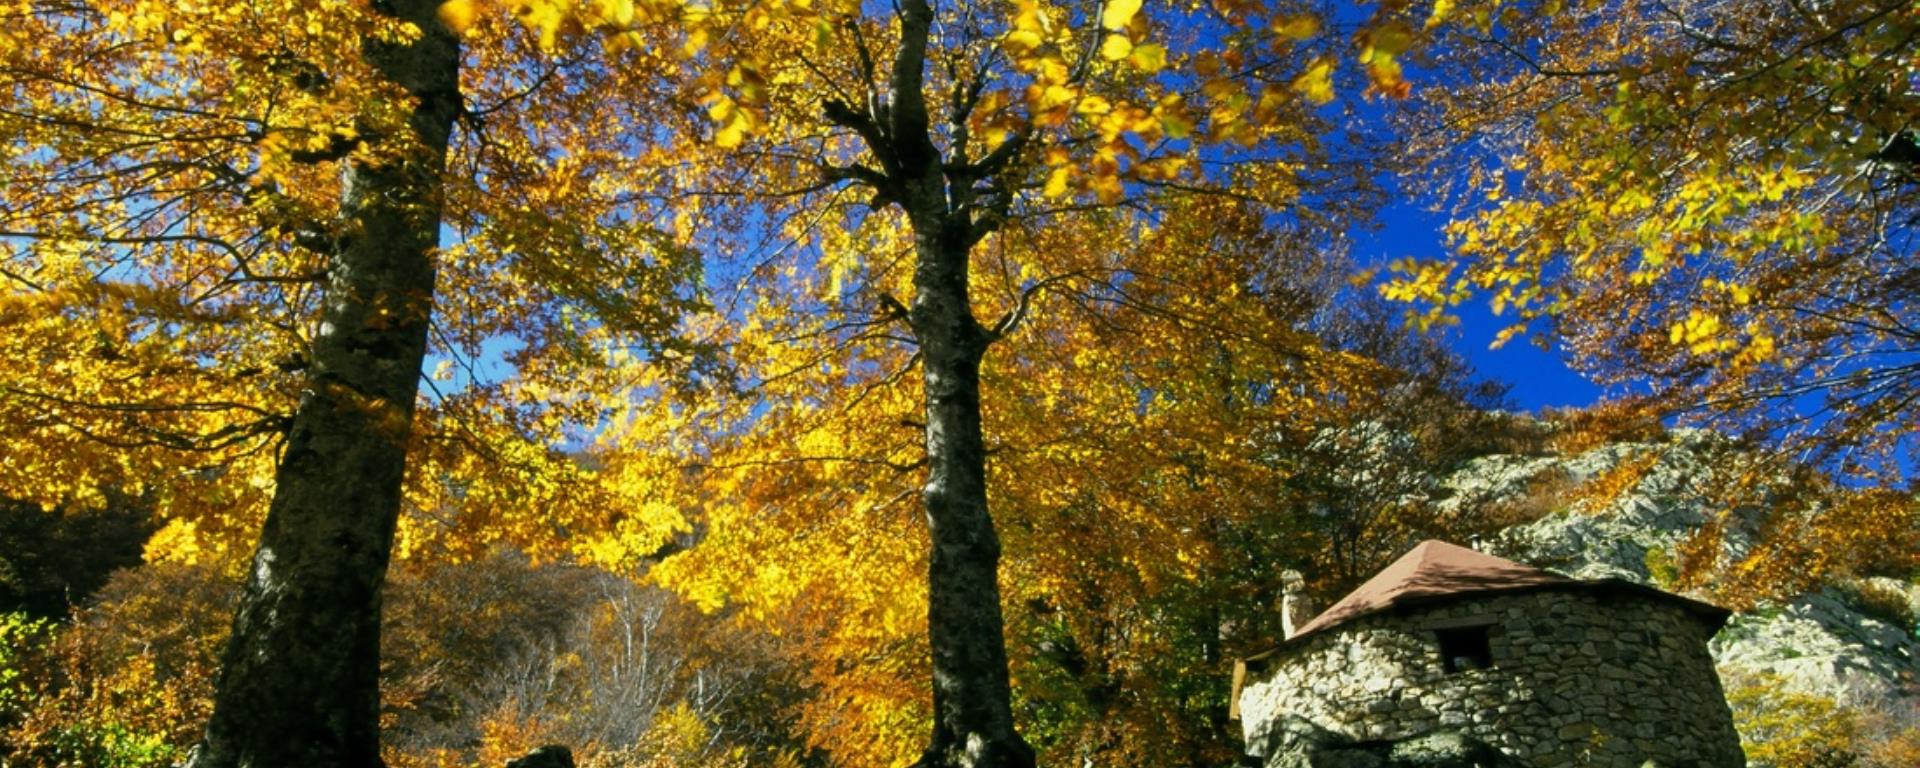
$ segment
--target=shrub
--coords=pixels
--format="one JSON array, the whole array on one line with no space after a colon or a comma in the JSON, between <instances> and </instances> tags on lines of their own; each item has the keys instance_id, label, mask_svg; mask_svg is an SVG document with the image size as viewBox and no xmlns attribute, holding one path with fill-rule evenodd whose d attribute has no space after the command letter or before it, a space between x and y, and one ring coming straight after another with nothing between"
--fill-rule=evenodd
<instances>
[{"instance_id":1,"label":"shrub","mask_svg":"<svg viewBox=\"0 0 1920 768\"><path fill-rule=\"evenodd\" d=\"M43 619L34 619L22 612L0 614L0 730L10 726L30 709L35 696L31 683L31 671L37 656L42 653L51 633L51 623Z\"/></svg>"},{"instance_id":2,"label":"shrub","mask_svg":"<svg viewBox=\"0 0 1920 768\"><path fill-rule=\"evenodd\" d=\"M805 693L774 639L742 628L728 616L705 614L666 591L594 569L558 564L536 565L516 553L505 552L462 564L420 564L397 569L391 581L385 655L386 759L395 768L496 765L546 743L569 745L582 766L612 768L774 765L802 754L791 725L794 705Z\"/></svg>"},{"instance_id":3,"label":"shrub","mask_svg":"<svg viewBox=\"0 0 1920 768\"><path fill-rule=\"evenodd\" d=\"M1748 763L1755 768L1840 768L1854 766L1858 757L1854 751L1854 741L1859 725L1853 713L1828 698L1787 690L1777 675L1761 674L1728 680L1727 697Z\"/></svg>"},{"instance_id":4,"label":"shrub","mask_svg":"<svg viewBox=\"0 0 1920 768\"><path fill-rule=\"evenodd\" d=\"M116 572L91 604L75 612L70 622L53 633L36 665L29 672L34 699L0 737L8 759L25 765L86 766L93 768L142 768L176 763L198 736L210 710L213 679L237 594L237 586L207 569L181 565L156 565Z\"/></svg>"},{"instance_id":5,"label":"shrub","mask_svg":"<svg viewBox=\"0 0 1920 768\"><path fill-rule=\"evenodd\" d=\"M1853 709L1839 704L1830 698L1787 690L1781 678L1768 673L1728 678L1727 695L1749 764L1755 768L1910 768L1920 764L1920 705L1902 703L1891 708Z\"/></svg>"},{"instance_id":6,"label":"shrub","mask_svg":"<svg viewBox=\"0 0 1920 768\"><path fill-rule=\"evenodd\" d=\"M1911 633L1920 628L1920 622L1905 592L1868 581L1850 581L1839 584L1834 587L1839 598L1850 607L1862 614L1887 623Z\"/></svg>"},{"instance_id":7,"label":"shrub","mask_svg":"<svg viewBox=\"0 0 1920 768\"><path fill-rule=\"evenodd\" d=\"M1656 412L1652 411L1647 403L1631 398L1603 402L1586 408L1548 412L1545 417L1557 427L1547 444L1554 453L1568 456L1577 455L1597 447L1619 443L1652 443L1666 440L1667 432Z\"/></svg>"},{"instance_id":8,"label":"shrub","mask_svg":"<svg viewBox=\"0 0 1920 768\"><path fill-rule=\"evenodd\" d=\"M1653 585L1671 591L1679 583L1681 576L1680 568L1674 557L1661 547L1655 546L1649 548L1644 557L1644 562Z\"/></svg>"}]
</instances>

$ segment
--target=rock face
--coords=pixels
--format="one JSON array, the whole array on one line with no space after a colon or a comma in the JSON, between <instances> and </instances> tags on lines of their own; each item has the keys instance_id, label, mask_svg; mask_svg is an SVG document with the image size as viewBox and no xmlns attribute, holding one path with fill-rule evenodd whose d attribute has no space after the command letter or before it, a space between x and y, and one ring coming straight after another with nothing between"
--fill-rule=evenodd
<instances>
[{"instance_id":1,"label":"rock face","mask_svg":"<svg viewBox=\"0 0 1920 768\"><path fill-rule=\"evenodd\" d=\"M1777 677L1789 690L1826 697L1846 706L1873 710L1911 702L1915 697L1912 684L1920 678L1920 642L1913 633L1859 613L1837 597L1831 589L1798 597L1777 609L1736 615L1711 648L1723 673L1758 673Z\"/></svg>"},{"instance_id":2,"label":"rock face","mask_svg":"<svg viewBox=\"0 0 1920 768\"><path fill-rule=\"evenodd\" d=\"M1479 504L1525 496L1540 478L1556 478L1569 485L1590 481L1634 463L1645 464L1638 479L1614 497L1597 502L1577 501L1530 524L1508 529L1484 545L1489 552L1583 578L1613 577L1651 584L1657 580L1648 567L1650 559L1670 558L1676 545L1718 514L1705 487L1717 457L1734 448L1712 433L1680 430L1665 442L1612 444L1569 457L1492 456L1478 459L1440 483L1452 493L1449 504ZM1913 627L1897 627L1856 610L1832 590L1799 596L1786 604L1735 615L1710 646L1723 677L1774 674L1791 690L1830 698L1844 705L1871 709L1916 706L1915 680L1920 680L1920 640ZM1729 526L1723 554L1731 559L1745 556L1751 541L1742 525ZM1888 579L1876 579L1879 588L1908 594L1910 605L1920 606L1920 587ZM1735 510L1736 523L1753 520L1758 510Z\"/></svg>"},{"instance_id":3,"label":"rock face","mask_svg":"<svg viewBox=\"0 0 1920 768\"><path fill-rule=\"evenodd\" d=\"M1440 482L1451 495L1442 505L1458 507L1514 502L1538 493L1535 486L1543 482L1573 488L1639 466L1639 475L1622 494L1598 502L1535 500L1552 508L1537 522L1510 528L1484 545L1488 552L1585 579L1622 578L1646 583L1652 578L1646 562L1649 550L1670 550L1689 534L1714 518L1718 508L1710 506L1707 482L1712 479L1711 457L1733 450L1726 441L1710 433L1681 431L1668 443L1626 443L1605 445L1574 456L1491 456L1477 459ZM1745 554L1746 540L1737 529L1730 534L1730 555Z\"/></svg>"},{"instance_id":4,"label":"rock face","mask_svg":"<svg viewBox=\"0 0 1920 768\"><path fill-rule=\"evenodd\" d=\"M1250 666L1239 704L1249 750L1269 766L1394 765L1589 765L1739 766L1745 763L1706 643L1714 627L1675 602L1634 593L1550 587L1466 597L1364 616L1281 647L1259 670ZM1460 656L1449 662L1437 637L1466 637L1450 651ZM1418 753L1431 755L1432 762L1411 762Z\"/></svg>"}]
</instances>

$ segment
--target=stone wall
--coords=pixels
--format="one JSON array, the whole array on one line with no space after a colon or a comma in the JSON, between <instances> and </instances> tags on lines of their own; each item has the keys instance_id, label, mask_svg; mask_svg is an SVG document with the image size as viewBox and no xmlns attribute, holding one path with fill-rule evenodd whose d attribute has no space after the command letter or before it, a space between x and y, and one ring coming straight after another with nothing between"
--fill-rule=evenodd
<instances>
[{"instance_id":1,"label":"stone wall","mask_svg":"<svg viewBox=\"0 0 1920 768\"><path fill-rule=\"evenodd\" d=\"M1435 732L1455 732L1479 739L1530 766L1639 766L1648 761L1660 766L1741 766L1745 763L1707 646L1708 629L1678 605L1636 594L1557 589L1480 596L1367 616L1308 637L1264 660L1264 669L1250 668L1239 703L1248 749L1260 757L1275 754L1294 729L1281 724L1289 719L1359 741L1400 740ZM1443 667L1434 627L1486 624L1493 667L1449 672Z\"/></svg>"}]
</instances>

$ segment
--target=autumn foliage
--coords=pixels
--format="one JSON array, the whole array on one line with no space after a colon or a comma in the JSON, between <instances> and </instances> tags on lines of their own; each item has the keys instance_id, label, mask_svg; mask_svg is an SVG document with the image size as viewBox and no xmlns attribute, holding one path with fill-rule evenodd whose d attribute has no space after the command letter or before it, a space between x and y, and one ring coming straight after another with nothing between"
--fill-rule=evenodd
<instances>
[{"instance_id":1,"label":"autumn foliage","mask_svg":"<svg viewBox=\"0 0 1920 768\"><path fill-rule=\"evenodd\" d=\"M6 758L39 764L152 765L183 760L210 712L231 614L279 594L290 547L261 537L307 467L342 468L342 454L373 446L397 488L357 533L302 544L363 543L367 638L381 637L382 698L359 713L392 766L498 764L544 742L569 742L587 765L1222 765L1240 757L1223 670L1274 637L1280 571L1295 566L1335 592L1425 536L1469 537L1632 491L1653 462L1643 456L1583 485L1541 476L1525 499L1442 515L1433 478L1481 455L1560 453L1660 438L1672 418L1708 418L1746 440L1724 458L1726 516L1692 537L1660 572L1742 607L1853 576L1920 573L1920 506L1894 480L1913 462L1919 393L1913 255L1920 14L1909 1L1767 2L1383 2L1350 9L1294 0L931 3L494 0L320 3L24 0L0 10L0 490L26 553L0 552L9 607L73 617L59 625L12 613L0 625L0 729ZM1475 296L1530 334L1631 396L1537 421L1512 414L1441 341L1404 332L1398 307L1423 331ZM1452 208L1443 257L1399 261L1374 285L1349 237L1399 192ZM92 523L126 509L146 564L115 575L47 566ZM1764 730L1824 706L1758 686L1736 700ZM1787 764L1858 747L1825 731L1769 742ZM391 392L369 394L353 367L385 360ZM1756 545L1731 561L1720 543L1736 524ZM354 282L399 264L405 287ZM337 437L315 412L360 424L351 440ZM346 481L304 497L322 511Z\"/></svg>"}]
</instances>

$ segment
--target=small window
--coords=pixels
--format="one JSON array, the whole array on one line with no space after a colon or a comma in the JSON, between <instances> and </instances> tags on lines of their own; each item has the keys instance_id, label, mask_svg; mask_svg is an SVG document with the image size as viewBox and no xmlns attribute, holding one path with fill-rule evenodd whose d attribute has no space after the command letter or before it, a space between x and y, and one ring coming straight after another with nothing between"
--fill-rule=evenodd
<instances>
[{"instance_id":1,"label":"small window","mask_svg":"<svg viewBox=\"0 0 1920 768\"><path fill-rule=\"evenodd\" d=\"M1455 673L1475 669L1483 669L1493 666L1489 635L1490 626L1476 626L1440 629L1436 630L1443 667L1447 673Z\"/></svg>"}]
</instances>

